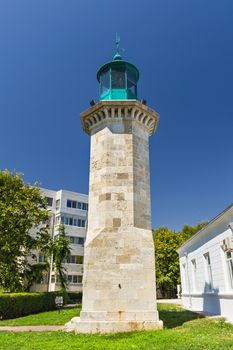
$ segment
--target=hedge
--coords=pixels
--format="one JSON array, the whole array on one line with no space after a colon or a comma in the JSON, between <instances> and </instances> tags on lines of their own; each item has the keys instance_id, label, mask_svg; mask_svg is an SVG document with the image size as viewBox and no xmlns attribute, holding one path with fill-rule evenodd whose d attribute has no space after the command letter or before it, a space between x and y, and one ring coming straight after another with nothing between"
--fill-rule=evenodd
<instances>
[{"instance_id":1,"label":"hedge","mask_svg":"<svg viewBox=\"0 0 233 350\"><path fill-rule=\"evenodd\" d=\"M55 296L63 296L64 304L68 302L68 297L66 293L59 291L61 292L32 293L34 292L26 293L6 293L0 294L0 319L8 319L15 318L27 315L56 309L55 300Z\"/></svg>"},{"instance_id":2,"label":"hedge","mask_svg":"<svg viewBox=\"0 0 233 350\"><path fill-rule=\"evenodd\" d=\"M81 303L82 301L82 292L67 292L69 300L69 303Z\"/></svg>"}]
</instances>

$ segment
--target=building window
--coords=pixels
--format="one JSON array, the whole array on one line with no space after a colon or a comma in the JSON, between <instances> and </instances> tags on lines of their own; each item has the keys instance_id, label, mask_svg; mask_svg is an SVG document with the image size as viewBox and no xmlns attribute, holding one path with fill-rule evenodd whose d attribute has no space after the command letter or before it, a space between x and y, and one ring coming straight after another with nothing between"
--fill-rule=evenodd
<instances>
[{"instance_id":1,"label":"building window","mask_svg":"<svg viewBox=\"0 0 233 350\"><path fill-rule=\"evenodd\" d=\"M78 243L76 244L84 245L85 239L82 237L78 237Z\"/></svg>"},{"instance_id":2,"label":"building window","mask_svg":"<svg viewBox=\"0 0 233 350\"><path fill-rule=\"evenodd\" d=\"M186 276L187 272L186 269L187 271L186 266L186 264L184 264L186 263L182 264L182 292L187 292L187 285Z\"/></svg>"},{"instance_id":3,"label":"building window","mask_svg":"<svg viewBox=\"0 0 233 350\"><path fill-rule=\"evenodd\" d=\"M74 256L71 255L71 256L67 258L67 263L74 264L76 263L76 256L72 255Z\"/></svg>"},{"instance_id":4,"label":"building window","mask_svg":"<svg viewBox=\"0 0 233 350\"><path fill-rule=\"evenodd\" d=\"M65 224L66 225L75 226L85 228L86 222L86 220L82 219L75 218L66 216L62 216L61 218L61 222Z\"/></svg>"},{"instance_id":5,"label":"building window","mask_svg":"<svg viewBox=\"0 0 233 350\"><path fill-rule=\"evenodd\" d=\"M44 275L44 276L36 278L35 281L35 283L40 284L44 284L48 283L48 279L46 275Z\"/></svg>"},{"instance_id":6,"label":"building window","mask_svg":"<svg viewBox=\"0 0 233 350\"><path fill-rule=\"evenodd\" d=\"M83 210L87 211L88 209L88 204L86 203L82 203L82 210Z\"/></svg>"},{"instance_id":7,"label":"building window","mask_svg":"<svg viewBox=\"0 0 233 350\"><path fill-rule=\"evenodd\" d=\"M83 256L76 256L76 263L79 264L83 264Z\"/></svg>"},{"instance_id":8,"label":"building window","mask_svg":"<svg viewBox=\"0 0 233 350\"><path fill-rule=\"evenodd\" d=\"M39 263L45 263L47 260L45 256L43 254L39 253L38 260Z\"/></svg>"},{"instance_id":9,"label":"building window","mask_svg":"<svg viewBox=\"0 0 233 350\"><path fill-rule=\"evenodd\" d=\"M79 219L78 218L77 225L79 227L85 227L85 220Z\"/></svg>"},{"instance_id":10,"label":"building window","mask_svg":"<svg viewBox=\"0 0 233 350\"><path fill-rule=\"evenodd\" d=\"M60 199L56 200L56 210L59 210L60 208Z\"/></svg>"},{"instance_id":11,"label":"building window","mask_svg":"<svg viewBox=\"0 0 233 350\"><path fill-rule=\"evenodd\" d=\"M233 290L233 253L231 252L226 252L226 260L228 268L228 272L230 284L230 286Z\"/></svg>"},{"instance_id":12,"label":"building window","mask_svg":"<svg viewBox=\"0 0 233 350\"><path fill-rule=\"evenodd\" d=\"M67 202L67 207L70 208L77 208L77 201L71 200L68 199Z\"/></svg>"},{"instance_id":13,"label":"building window","mask_svg":"<svg viewBox=\"0 0 233 350\"><path fill-rule=\"evenodd\" d=\"M206 273L205 290L205 291L209 292L213 290L213 285L212 272L210 256L209 252L204 254L205 267Z\"/></svg>"},{"instance_id":14,"label":"building window","mask_svg":"<svg viewBox=\"0 0 233 350\"><path fill-rule=\"evenodd\" d=\"M66 276L69 278L67 278L69 283L72 283L73 279L73 276L71 275Z\"/></svg>"},{"instance_id":15,"label":"building window","mask_svg":"<svg viewBox=\"0 0 233 350\"><path fill-rule=\"evenodd\" d=\"M53 198L49 197L44 198L46 199L47 206L52 206L53 204Z\"/></svg>"},{"instance_id":16,"label":"building window","mask_svg":"<svg viewBox=\"0 0 233 350\"><path fill-rule=\"evenodd\" d=\"M82 276L78 275L68 275L67 278L68 282L74 284L81 284L82 282Z\"/></svg>"},{"instance_id":17,"label":"building window","mask_svg":"<svg viewBox=\"0 0 233 350\"><path fill-rule=\"evenodd\" d=\"M72 236L67 236L67 237L70 241L71 244L75 244L74 239L76 238Z\"/></svg>"},{"instance_id":18,"label":"building window","mask_svg":"<svg viewBox=\"0 0 233 350\"><path fill-rule=\"evenodd\" d=\"M73 255L71 255L71 256L67 258L66 262L72 264L83 264L83 256Z\"/></svg>"},{"instance_id":19,"label":"building window","mask_svg":"<svg viewBox=\"0 0 233 350\"><path fill-rule=\"evenodd\" d=\"M51 278L51 283L55 283L55 275L52 275Z\"/></svg>"},{"instance_id":20,"label":"building window","mask_svg":"<svg viewBox=\"0 0 233 350\"><path fill-rule=\"evenodd\" d=\"M70 241L71 244L75 244L84 245L84 239L83 237L67 236L67 237Z\"/></svg>"},{"instance_id":21,"label":"building window","mask_svg":"<svg viewBox=\"0 0 233 350\"><path fill-rule=\"evenodd\" d=\"M67 199L67 207L70 208L78 209L86 211L88 210L88 204L83 202L79 202L72 200Z\"/></svg>"},{"instance_id":22,"label":"building window","mask_svg":"<svg viewBox=\"0 0 233 350\"><path fill-rule=\"evenodd\" d=\"M77 275L73 275L73 283L75 283L75 285L78 281Z\"/></svg>"},{"instance_id":23,"label":"building window","mask_svg":"<svg viewBox=\"0 0 233 350\"><path fill-rule=\"evenodd\" d=\"M69 225L72 226L73 224L73 218L72 217L68 218L69 220Z\"/></svg>"},{"instance_id":24,"label":"building window","mask_svg":"<svg viewBox=\"0 0 233 350\"><path fill-rule=\"evenodd\" d=\"M55 225L59 225L60 223L61 216L60 218L60 216L56 216L55 219Z\"/></svg>"},{"instance_id":25,"label":"building window","mask_svg":"<svg viewBox=\"0 0 233 350\"><path fill-rule=\"evenodd\" d=\"M196 263L196 259L192 259L191 261L192 267L192 274L193 286L193 290L196 291L197 289L197 270Z\"/></svg>"}]
</instances>

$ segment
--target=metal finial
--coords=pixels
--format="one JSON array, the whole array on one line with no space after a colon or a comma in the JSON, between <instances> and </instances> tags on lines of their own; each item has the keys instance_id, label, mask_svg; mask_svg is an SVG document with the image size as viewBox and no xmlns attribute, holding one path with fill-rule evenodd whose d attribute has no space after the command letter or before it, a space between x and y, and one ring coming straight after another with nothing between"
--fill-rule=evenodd
<instances>
[{"instance_id":1,"label":"metal finial","mask_svg":"<svg viewBox=\"0 0 233 350\"><path fill-rule=\"evenodd\" d=\"M120 54L119 53L120 47L119 49L120 43L120 38L117 32L116 35L116 42L115 40L116 46L116 54Z\"/></svg>"},{"instance_id":2,"label":"metal finial","mask_svg":"<svg viewBox=\"0 0 233 350\"><path fill-rule=\"evenodd\" d=\"M122 60L122 58L120 54L121 49L120 48L120 38L118 34L116 32L116 42L115 40L116 48L116 52L113 58L115 60Z\"/></svg>"}]
</instances>

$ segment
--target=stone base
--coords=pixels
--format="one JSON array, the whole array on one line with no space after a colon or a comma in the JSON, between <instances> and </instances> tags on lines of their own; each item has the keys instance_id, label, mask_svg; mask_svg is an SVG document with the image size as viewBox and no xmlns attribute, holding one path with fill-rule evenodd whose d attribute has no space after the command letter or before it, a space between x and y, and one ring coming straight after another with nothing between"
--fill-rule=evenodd
<instances>
[{"instance_id":1,"label":"stone base","mask_svg":"<svg viewBox=\"0 0 233 350\"><path fill-rule=\"evenodd\" d=\"M157 330L163 328L163 321L81 321L79 317L74 317L70 322L65 325L65 330L69 332L69 331L73 331L76 333L89 333L87 334L96 333L112 333L127 332L147 330Z\"/></svg>"}]
</instances>

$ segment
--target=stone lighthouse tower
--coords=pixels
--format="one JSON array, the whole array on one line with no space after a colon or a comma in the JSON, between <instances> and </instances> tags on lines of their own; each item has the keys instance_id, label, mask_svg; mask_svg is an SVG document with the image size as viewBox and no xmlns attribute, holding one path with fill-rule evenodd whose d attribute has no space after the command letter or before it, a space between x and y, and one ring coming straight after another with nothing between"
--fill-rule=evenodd
<instances>
[{"instance_id":1,"label":"stone lighthouse tower","mask_svg":"<svg viewBox=\"0 0 233 350\"><path fill-rule=\"evenodd\" d=\"M157 128L158 114L137 99L137 84L139 77L138 69L132 64L123 60L118 52L112 61L102 66L97 73L97 78L100 85L100 101L81 114L81 119L84 131L91 136L88 231L85 247L83 284L83 300L80 318L75 318L66 326L82 333L96 333L119 332L162 328L162 323L159 319L157 311L154 258L154 250L151 227L150 183L149 160L149 149L148 144L149 138Z\"/></svg>"}]
</instances>

